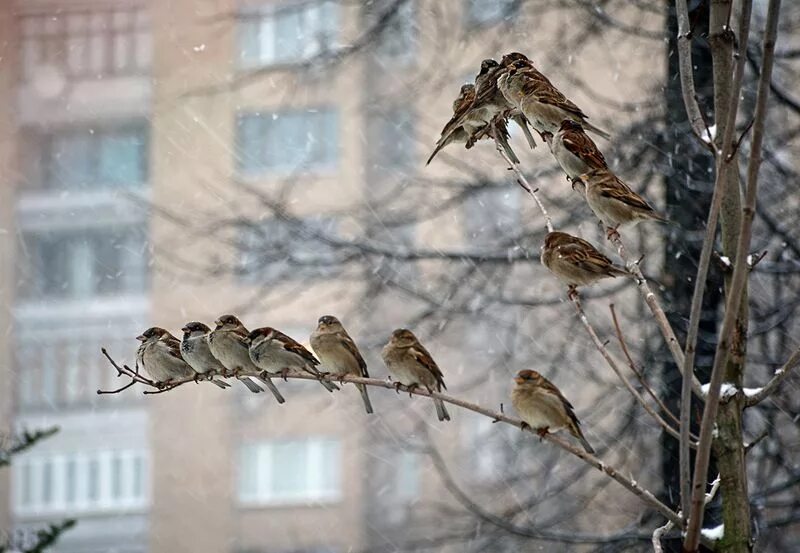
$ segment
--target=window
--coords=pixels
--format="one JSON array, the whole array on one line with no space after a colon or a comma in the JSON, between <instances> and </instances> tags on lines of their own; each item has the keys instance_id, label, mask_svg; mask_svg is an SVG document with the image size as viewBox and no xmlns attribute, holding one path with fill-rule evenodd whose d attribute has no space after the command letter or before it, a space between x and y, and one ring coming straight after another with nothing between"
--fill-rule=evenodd
<instances>
[{"instance_id":1,"label":"window","mask_svg":"<svg viewBox=\"0 0 800 553\"><path fill-rule=\"evenodd\" d=\"M272 172L286 173L299 168L320 169L332 169L337 164L338 130L337 113L330 109L310 109L303 111L290 111L267 113L253 113L240 115L237 122L238 167L241 174L249 176Z\"/></svg>"},{"instance_id":2,"label":"window","mask_svg":"<svg viewBox=\"0 0 800 553\"><path fill-rule=\"evenodd\" d=\"M265 6L244 10L240 15L240 22L238 28L239 52L239 63L242 68L299 63L331 50L338 32L338 3L331 0L318 0L274 6Z\"/></svg>"},{"instance_id":3,"label":"window","mask_svg":"<svg viewBox=\"0 0 800 553\"><path fill-rule=\"evenodd\" d=\"M463 210L464 231L467 239L471 244L506 242L518 232L520 225L520 189L516 187L502 186L491 186L481 190L477 190L464 201Z\"/></svg>"},{"instance_id":4,"label":"window","mask_svg":"<svg viewBox=\"0 0 800 553\"><path fill-rule=\"evenodd\" d=\"M147 180L148 152L148 142L146 126L136 125L105 129L86 128L62 130L50 135L42 136L42 156L39 162L43 170L43 188L58 190L82 191L103 188L115 188L142 184Z\"/></svg>"},{"instance_id":5,"label":"window","mask_svg":"<svg viewBox=\"0 0 800 553\"><path fill-rule=\"evenodd\" d=\"M393 9L396 5L396 11L384 25L379 36L375 50L376 58L379 62L388 62L405 64L413 61L416 53L418 32L416 20L415 0L407 0L400 4L391 4L387 7L372 7L377 17L383 15L387 9ZM378 6L387 2L378 2Z\"/></svg>"},{"instance_id":6,"label":"window","mask_svg":"<svg viewBox=\"0 0 800 553\"><path fill-rule=\"evenodd\" d=\"M318 236L336 237L337 223L336 218L315 216L302 219L296 224L276 218L255 222L241 228L237 241L239 252L239 266L237 270L243 281L249 283L263 283L288 278L294 279L327 276L333 275L339 268L336 262L336 253L333 247L321 240Z\"/></svg>"},{"instance_id":7,"label":"window","mask_svg":"<svg viewBox=\"0 0 800 553\"><path fill-rule=\"evenodd\" d=\"M152 52L151 38L147 13L142 9L121 9L101 11L60 11L54 14L29 14L21 17L22 40L22 63L25 77L31 79L43 68L53 67L61 71L68 77L80 79L142 74L150 67Z\"/></svg>"},{"instance_id":8,"label":"window","mask_svg":"<svg viewBox=\"0 0 800 553\"><path fill-rule=\"evenodd\" d=\"M21 236L28 255L20 259L18 266L21 297L28 300L41 300L45 298L58 298L80 300L123 294L138 294L146 291L149 259L145 234L148 230L141 225L58 229L26 232Z\"/></svg>"},{"instance_id":9,"label":"window","mask_svg":"<svg viewBox=\"0 0 800 553\"><path fill-rule=\"evenodd\" d=\"M474 25L490 25L498 22L512 15L516 9L518 4L518 0L466 0L466 14L468 23Z\"/></svg>"},{"instance_id":10,"label":"window","mask_svg":"<svg viewBox=\"0 0 800 553\"><path fill-rule=\"evenodd\" d=\"M19 409L23 411L40 409L47 410L69 407L85 407L95 404L107 407L104 401L98 401L97 388L118 385L103 356L97 355L103 345L115 355L127 353L126 359L119 362L130 363L134 353L131 349L129 336L138 331L127 324L121 327L109 321L115 330L112 334L104 324L101 328L89 326L70 327L63 324L41 327L32 332L21 323L15 349L15 372L17 376ZM98 375L108 375L108 384L99 380ZM129 337L124 339L119 337L118 332ZM138 401L132 395L130 401Z\"/></svg>"},{"instance_id":11,"label":"window","mask_svg":"<svg viewBox=\"0 0 800 553\"><path fill-rule=\"evenodd\" d=\"M146 507L145 480L146 455L144 451L130 450L118 450L43 455L23 454L12 467L13 475L12 481L15 510L20 515L36 515L61 512L110 511Z\"/></svg>"},{"instance_id":12,"label":"window","mask_svg":"<svg viewBox=\"0 0 800 553\"><path fill-rule=\"evenodd\" d=\"M338 440L308 439L292 441L277 441L243 446L240 450L238 496L240 503L251 505L262 504L312 503L337 501L341 495L340 482L340 449Z\"/></svg>"}]
</instances>

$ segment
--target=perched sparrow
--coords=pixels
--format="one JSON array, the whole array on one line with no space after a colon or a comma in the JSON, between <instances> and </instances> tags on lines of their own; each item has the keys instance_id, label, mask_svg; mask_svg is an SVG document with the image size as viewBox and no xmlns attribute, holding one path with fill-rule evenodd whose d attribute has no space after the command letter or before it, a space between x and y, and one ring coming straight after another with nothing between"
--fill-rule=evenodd
<instances>
[{"instance_id":1,"label":"perched sparrow","mask_svg":"<svg viewBox=\"0 0 800 553\"><path fill-rule=\"evenodd\" d=\"M587 452L591 454L596 453L582 433L580 426L572 405L566 400L557 387L537 372L532 370L521 370L515 378L516 385L512 391L511 398L513 406L525 424L534 429L541 436L549 432L555 432L563 428L579 440Z\"/></svg>"},{"instance_id":2,"label":"perched sparrow","mask_svg":"<svg viewBox=\"0 0 800 553\"><path fill-rule=\"evenodd\" d=\"M603 155L592 140L585 132L581 124L569 119L562 121L559 129L549 142L551 151L558 162L571 181L596 168L606 168L607 164Z\"/></svg>"},{"instance_id":3,"label":"perched sparrow","mask_svg":"<svg viewBox=\"0 0 800 553\"><path fill-rule=\"evenodd\" d=\"M199 374L225 374L226 369L211 353L208 342L208 336L211 330L208 326L201 322L188 322L182 329L183 333L180 350L183 359ZM253 393L258 393L264 390L249 378L242 378L241 382Z\"/></svg>"},{"instance_id":4,"label":"perched sparrow","mask_svg":"<svg viewBox=\"0 0 800 553\"><path fill-rule=\"evenodd\" d=\"M520 109L534 127L541 133L555 134L559 129L564 119L572 119L581 123L583 127L605 138L610 138L609 134L589 123L585 114L580 108L562 94L533 64L527 57L519 53L512 53L504 56L502 62L504 70L498 78L498 87L509 102Z\"/></svg>"},{"instance_id":5,"label":"perched sparrow","mask_svg":"<svg viewBox=\"0 0 800 553\"><path fill-rule=\"evenodd\" d=\"M541 262L557 277L563 282L569 285L571 299L576 292L575 288L579 286L588 285L604 278L620 276L632 276L628 272L613 265L610 259L603 255L591 244L584 240L563 232L554 231L546 235L541 254Z\"/></svg>"},{"instance_id":6,"label":"perched sparrow","mask_svg":"<svg viewBox=\"0 0 800 553\"><path fill-rule=\"evenodd\" d=\"M416 337L409 329L398 329L393 332L389 341L382 351L382 357L391 375L398 383L412 389L422 385L430 392L446 390L442 373L430 354L419 342ZM441 399L433 399L439 421L451 419Z\"/></svg>"},{"instance_id":7,"label":"perched sparrow","mask_svg":"<svg viewBox=\"0 0 800 553\"><path fill-rule=\"evenodd\" d=\"M623 182L610 170L606 167L594 169L586 174L581 175L573 181L573 188L583 193L590 207L595 214L609 230L610 236L621 226L632 226L643 220L653 220L661 222L668 222L667 218L654 210L646 201Z\"/></svg>"},{"instance_id":8,"label":"perched sparrow","mask_svg":"<svg viewBox=\"0 0 800 553\"><path fill-rule=\"evenodd\" d=\"M194 369L183 360L180 353L180 342L168 331L159 327L151 327L136 339L142 342L137 352L137 365L141 366L157 384L167 384L175 380L190 378L197 378L198 375ZM223 389L231 386L222 380L215 379L210 382Z\"/></svg>"},{"instance_id":9,"label":"perched sparrow","mask_svg":"<svg viewBox=\"0 0 800 553\"><path fill-rule=\"evenodd\" d=\"M316 367L319 363L315 356L298 342L285 334L271 327L263 327L251 331L248 337L250 343L249 354L251 360L260 369L273 374L281 373L285 376L287 371L293 369L302 370L318 377L323 376ZM331 392L340 389L334 383L320 379L321 385Z\"/></svg>"},{"instance_id":10,"label":"perched sparrow","mask_svg":"<svg viewBox=\"0 0 800 553\"><path fill-rule=\"evenodd\" d=\"M352 375L369 378L367 366L355 343L335 316L322 316L318 321L318 325L310 337L310 344L324 366L330 370L333 375L337 376ZM366 385L360 384L355 384L361 394L367 414L373 414L373 409L368 394Z\"/></svg>"},{"instance_id":11,"label":"perched sparrow","mask_svg":"<svg viewBox=\"0 0 800 553\"><path fill-rule=\"evenodd\" d=\"M260 371L250 360L249 349L248 330L234 315L223 315L215 321L216 328L208 335L207 339L210 351L215 358L224 366L226 370L231 372L245 384L251 391L255 391L250 384L259 387L247 378L243 378L238 375L242 371ZM272 393L280 405L286 401L267 374L263 373L257 377Z\"/></svg>"}]
</instances>

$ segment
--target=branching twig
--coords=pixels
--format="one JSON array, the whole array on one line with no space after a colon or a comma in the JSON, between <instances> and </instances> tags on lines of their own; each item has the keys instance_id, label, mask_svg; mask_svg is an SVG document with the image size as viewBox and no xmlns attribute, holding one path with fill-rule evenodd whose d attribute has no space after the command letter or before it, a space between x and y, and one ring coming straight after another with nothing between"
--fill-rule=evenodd
<instances>
[{"instance_id":1,"label":"branching twig","mask_svg":"<svg viewBox=\"0 0 800 553\"><path fill-rule=\"evenodd\" d=\"M536 435L535 431L523 425L521 420L513 418L459 398L435 392L430 392L423 388L418 387L410 389L388 380L358 377L347 375L341 377L324 374L319 377L306 373L288 372L285 378L315 381L321 379L333 382L361 384L393 390L401 389L410 394L439 399L446 403L486 416L494 421L506 423ZM680 517L666 505L660 501L648 490L639 485L637 481L622 475L619 471L583 449L553 434L548 433L542 438L604 473L668 519L680 525ZM171 381L169 389L173 389L187 383L196 382L193 378ZM127 367L120 368L104 350L106 356L115 368L130 376L126 371L133 372ZM138 377L137 382L156 388L160 387L157 383ZM253 371L241 371L240 376L258 377L260 373ZM168 391L160 388L158 392Z\"/></svg>"},{"instance_id":2,"label":"branching twig","mask_svg":"<svg viewBox=\"0 0 800 553\"><path fill-rule=\"evenodd\" d=\"M519 185L524 189L532 196L543 216L545 220L545 224L548 232L553 232L553 228L552 221L547 211L537 194L538 189L533 189L520 169L511 160L503 149L499 142L495 140L496 149L508 165L509 169L515 173L516 179Z\"/></svg>"},{"instance_id":3,"label":"branching twig","mask_svg":"<svg viewBox=\"0 0 800 553\"><path fill-rule=\"evenodd\" d=\"M652 388L646 381L642 372L637 367L631 355L620 326L616 313L614 304L609 305L618 341L629 366L636 376L642 386L654 400L662 411L678 426L680 423L679 419L671 412Z\"/></svg>"},{"instance_id":4,"label":"branching twig","mask_svg":"<svg viewBox=\"0 0 800 553\"><path fill-rule=\"evenodd\" d=\"M609 366L620 379L628 390L642 407L653 417L666 432L677 439L680 434L674 429L652 408L624 375L606 347L606 343L602 342L593 327L589 321L583 309L578 295L574 294L571 299L578 314L579 318L586 329L592 341Z\"/></svg>"},{"instance_id":5,"label":"branching twig","mask_svg":"<svg viewBox=\"0 0 800 553\"><path fill-rule=\"evenodd\" d=\"M748 165L746 190L741 229L738 238L733 274L725 307L725 312L715 353L708 393L701 424L699 445L696 458L690 512L683 549L689 551L697 550L704 513L703 493L711 452L712 434L719 404L721 387L725 374L731 342L735 335L735 326L739 316L739 309L747 288L748 269L746 259L751 240L760 162L766 115L780 7L780 0L770 0L768 8L762 71L759 77L758 91L754 116L753 134ZM750 1L744 1L742 10L749 13ZM744 53L747 43L745 36L741 40ZM732 94L738 98L740 88L734 88ZM732 129L726 128L726 135L732 135ZM704 286L705 282L697 282L697 287ZM736 77L740 77L738 66ZM721 168L718 163L718 177ZM735 109L736 102L732 100Z\"/></svg>"}]
</instances>

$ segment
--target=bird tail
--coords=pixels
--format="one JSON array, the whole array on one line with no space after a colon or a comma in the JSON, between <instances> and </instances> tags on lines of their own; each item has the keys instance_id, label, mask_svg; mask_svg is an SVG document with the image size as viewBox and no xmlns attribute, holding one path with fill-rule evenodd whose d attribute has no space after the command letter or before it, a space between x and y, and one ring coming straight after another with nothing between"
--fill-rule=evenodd
<instances>
[{"instance_id":1,"label":"bird tail","mask_svg":"<svg viewBox=\"0 0 800 553\"><path fill-rule=\"evenodd\" d=\"M215 384L219 388L223 389L231 387L230 384L223 380L215 378L215 379L211 380L211 383Z\"/></svg>"},{"instance_id":2,"label":"bird tail","mask_svg":"<svg viewBox=\"0 0 800 553\"><path fill-rule=\"evenodd\" d=\"M608 140L611 138L610 133L592 124L585 120L580 123L585 129L594 133Z\"/></svg>"},{"instance_id":3,"label":"bird tail","mask_svg":"<svg viewBox=\"0 0 800 553\"><path fill-rule=\"evenodd\" d=\"M264 371L258 378L269 390L273 395L278 403L281 404L285 403L285 399L266 373Z\"/></svg>"},{"instance_id":4,"label":"bird tail","mask_svg":"<svg viewBox=\"0 0 800 553\"><path fill-rule=\"evenodd\" d=\"M496 133L498 142L501 146L510 160L515 164L520 164L520 161L511 147L508 141L508 135L504 132L500 131Z\"/></svg>"},{"instance_id":5,"label":"bird tail","mask_svg":"<svg viewBox=\"0 0 800 553\"><path fill-rule=\"evenodd\" d=\"M446 140L442 139L437 144L434 150L426 162L426 166L430 164L433 159L438 153L440 151L446 146L450 143L450 140Z\"/></svg>"},{"instance_id":6,"label":"bird tail","mask_svg":"<svg viewBox=\"0 0 800 553\"><path fill-rule=\"evenodd\" d=\"M450 421L451 419L449 414L442 400L434 397L433 401L436 409L437 416L439 421Z\"/></svg>"},{"instance_id":7,"label":"bird tail","mask_svg":"<svg viewBox=\"0 0 800 553\"><path fill-rule=\"evenodd\" d=\"M528 125L528 119L522 114L512 116L512 120L521 128L530 147L532 149L536 148L536 143L533 135Z\"/></svg>"},{"instance_id":8,"label":"bird tail","mask_svg":"<svg viewBox=\"0 0 800 553\"><path fill-rule=\"evenodd\" d=\"M356 384L357 387L361 395L367 414L374 414L373 408L367 391L367 386L362 384Z\"/></svg>"},{"instance_id":9,"label":"bird tail","mask_svg":"<svg viewBox=\"0 0 800 553\"><path fill-rule=\"evenodd\" d=\"M242 377L238 379L253 393L259 393L264 390L259 386L251 379L247 377Z\"/></svg>"},{"instance_id":10,"label":"bird tail","mask_svg":"<svg viewBox=\"0 0 800 553\"><path fill-rule=\"evenodd\" d=\"M581 444L584 448L586 452L590 454L594 454L595 452L594 448L591 446L583 434L578 424L574 423L570 429L572 434L579 440Z\"/></svg>"}]
</instances>

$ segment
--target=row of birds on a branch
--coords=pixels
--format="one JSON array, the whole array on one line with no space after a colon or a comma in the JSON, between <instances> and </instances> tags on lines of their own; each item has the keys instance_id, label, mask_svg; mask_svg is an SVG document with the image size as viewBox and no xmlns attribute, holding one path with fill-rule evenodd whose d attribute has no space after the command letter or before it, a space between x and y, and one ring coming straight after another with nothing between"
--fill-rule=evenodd
<instances>
[{"instance_id":1,"label":"row of birds on a branch","mask_svg":"<svg viewBox=\"0 0 800 553\"><path fill-rule=\"evenodd\" d=\"M271 327L264 327L249 331L235 315L223 315L217 319L213 330L201 322L189 322L183 328L182 341L161 327L151 327L136 338L141 342L136 355L136 373L141 367L160 389L191 380L207 380L221 388L231 387L223 378L233 377L239 380L253 393L263 392L262 385L269 389L279 404L286 401L271 378L288 377L293 372L304 372L317 378L324 388L331 392L341 389L330 379L352 376L369 378L367 365L356 344L336 317L328 315L320 317L316 328L309 337L313 353L291 337ZM565 429L579 440L588 452L594 452L583 435L572 406L552 383L535 371L523 370L517 374L511 397L513 406L526 425L536 430L540 435ZM394 330L381 353L391 379L398 391L402 385L408 390L423 388L430 392L441 392L446 389L442 371L429 352L409 329ZM439 421L451 419L442 399L432 398ZM365 384L355 383L360 393L367 413L372 415L373 409ZM320 365L329 372L320 372Z\"/></svg>"},{"instance_id":2,"label":"row of birds on a branch","mask_svg":"<svg viewBox=\"0 0 800 553\"><path fill-rule=\"evenodd\" d=\"M513 52L503 56L500 63L492 59L484 60L474 82L463 85L453 105L453 115L444 127L428 164L442 148L452 143L464 143L467 150L482 138L493 138L512 164L518 164L519 160L510 145L507 127L509 118L522 128L531 149L536 146L531 127L540 135L571 182L574 190L578 191L607 230L610 238L617 234L617 228L634 225L643 220L669 221L613 173L602 153L586 131L608 138L608 133L589 123L587 115L552 84L523 53ZM557 230L546 237L542 250L542 263L573 290L577 286L586 285L607 277L630 275L627 271L616 266L589 242Z\"/></svg>"}]
</instances>

